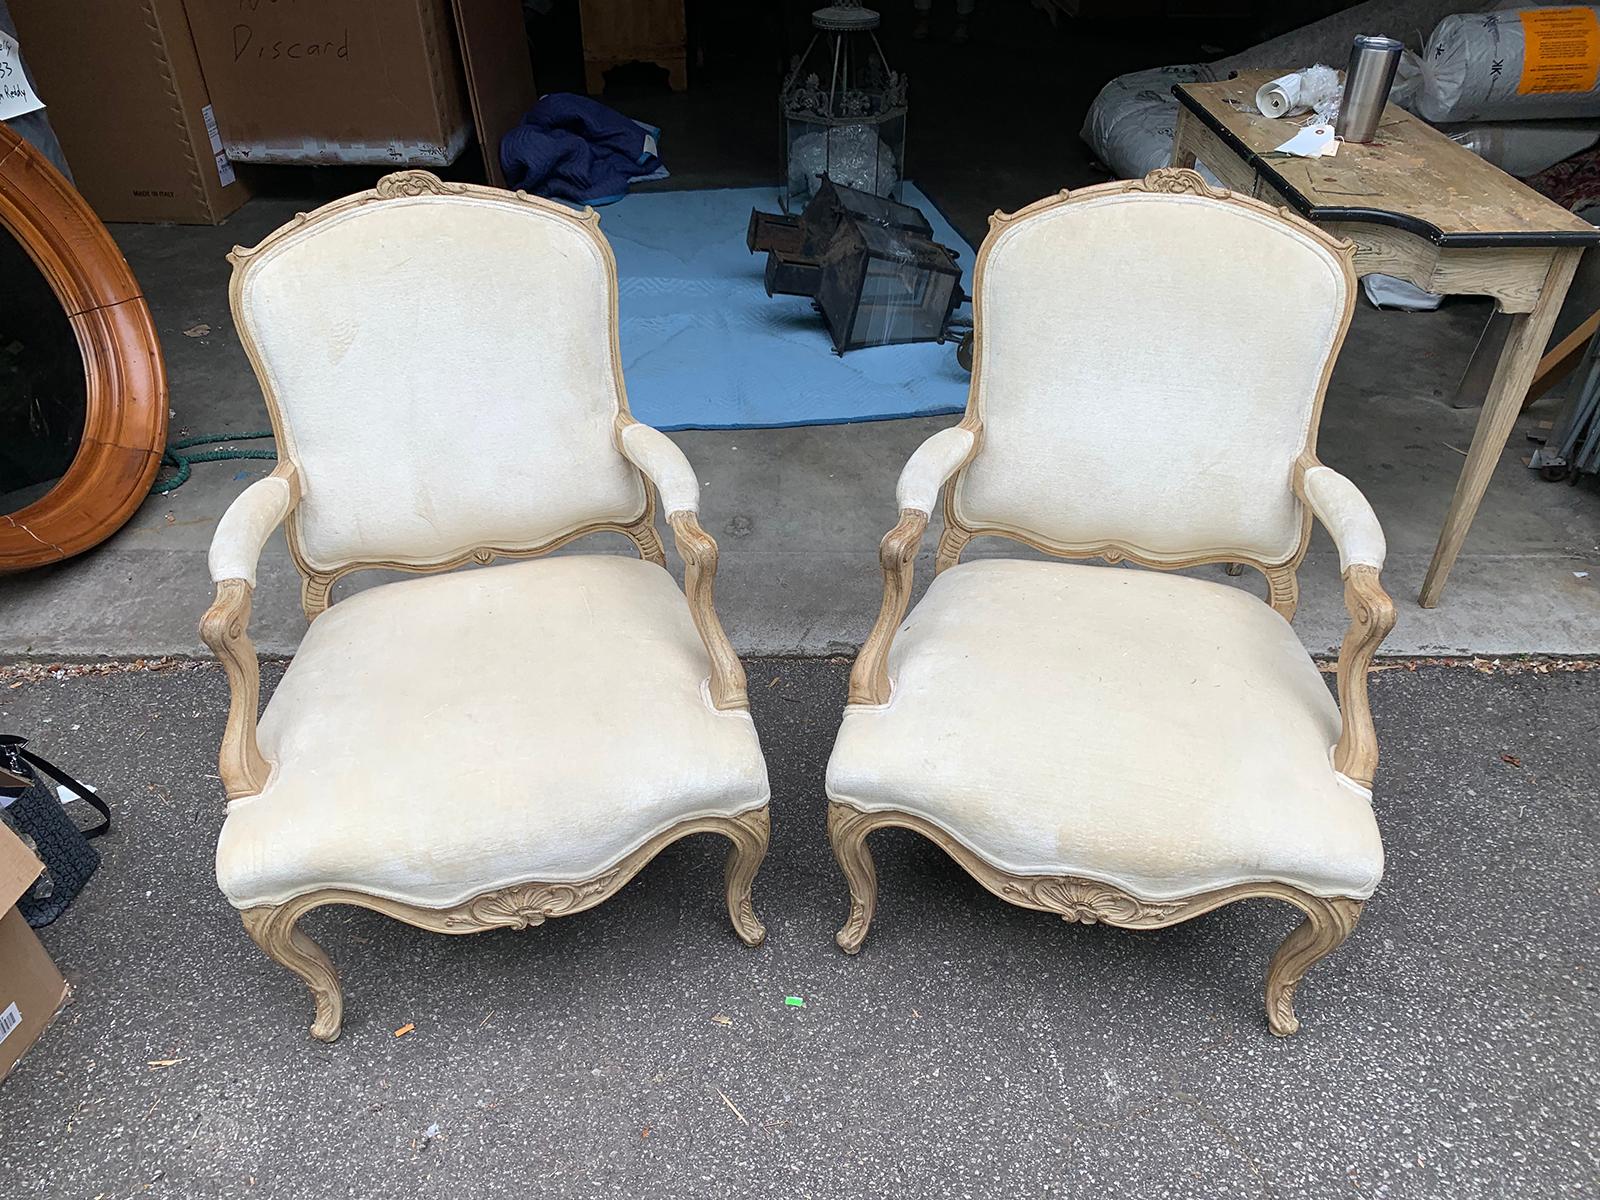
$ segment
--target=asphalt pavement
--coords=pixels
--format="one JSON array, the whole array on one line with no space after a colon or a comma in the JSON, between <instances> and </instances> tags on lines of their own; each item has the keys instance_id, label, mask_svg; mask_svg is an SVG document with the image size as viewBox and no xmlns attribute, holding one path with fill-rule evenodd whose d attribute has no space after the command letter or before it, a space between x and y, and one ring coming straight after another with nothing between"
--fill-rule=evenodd
<instances>
[{"instance_id":1,"label":"asphalt pavement","mask_svg":"<svg viewBox=\"0 0 1600 1200\"><path fill-rule=\"evenodd\" d=\"M254 947L214 885L211 854L224 813L213 759L228 692L216 666L100 667L59 677L0 666L0 730L21 732L112 800L118 820L98 876L43 940L76 987L76 1001L0 1087L0 1197L862 1197L1576 1197L1600 1192L1600 1012L1596 955L1600 672L1388 666L1372 683L1384 758L1376 797L1388 873L1353 937L1300 987L1301 1034L1279 1041L1264 1026L1261 991L1267 959L1296 918L1288 907L1255 900L1155 934L1076 926L1001 904L921 838L891 830L874 836L882 900L868 943L855 960L833 947L846 892L826 847L821 779L843 697L844 661L755 659L749 675L773 783L774 841L755 894L770 937L754 951L734 939L719 898L724 843L707 835L673 845L608 904L528 931L440 938L361 911L323 910L305 921L344 972L345 1034L332 1046L308 1039L309 994Z\"/></svg>"}]
</instances>

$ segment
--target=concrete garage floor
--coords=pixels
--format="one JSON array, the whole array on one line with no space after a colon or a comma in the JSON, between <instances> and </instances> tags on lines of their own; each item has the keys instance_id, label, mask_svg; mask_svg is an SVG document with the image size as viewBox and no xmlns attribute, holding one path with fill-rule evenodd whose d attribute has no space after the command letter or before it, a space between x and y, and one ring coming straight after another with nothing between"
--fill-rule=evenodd
<instances>
[{"instance_id":1,"label":"concrete garage floor","mask_svg":"<svg viewBox=\"0 0 1600 1200\"><path fill-rule=\"evenodd\" d=\"M1321 456L1364 488L1386 529L1390 550L1385 582L1399 603L1399 624L1384 648L1388 654L1531 653L1585 654L1600 650L1600 500L1592 490L1545 483L1521 465L1528 430L1555 411L1549 400L1534 409L1514 436L1438 610L1426 611L1414 603L1476 420L1476 410L1453 410L1448 402L1488 311L1486 303L1457 299L1434 314L1379 313L1362 301L1325 408ZM674 433L703 480L702 521L722 546L718 605L741 653L810 655L853 652L870 626L882 590L875 546L895 518L893 490L900 467L924 438L956 417L775 430ZM232 498L271 464L240 462L196 465L192 480L170 496L153 496L120 533L96 551L56 567L0 580L0 655L35 657L204 654L195 627L210 598L204 555L218 519ZM219 229L119 225L116 234L149 295L171 375L172 435L263 430L269 422L228 313L226 252L233 243L252 244L308 203L255 199ZM290 653L303 632L296 575L280 533L268 544L252 625L263 653ZM1313 652L1335 650L1346 624L1335 551L1319 528L1301 575L1304 601L1296 626ZM1104 450L1132 472L1159 473L1132 426ZM1025 554L1017 545L978 542L969 554ZM929 580L937 520L919 567L919 589ZM625 549L621 540L591 539L584 549ZM340 593L381 580L370 574L341 583ZM1253 571L1237 582L1260 590Z\"/></svg>"},{"instance_id":2,"label":"concrete garage floor","mask_svg":"<svg viewBox=\"0 0 1600 1200\"><path fill-rule=\"evenodd\" d=\"M1389 654L1531 653L1589 654L1600 651L1600 500L1594 492L1541 482L1521 465L1527 428L1556 412L1545 400L1515 433L1438 610L1424 611L1415 602L1478 414L1448 404L1488 312L1486 301L1454 300L1436 314L1379 313L1362 301L1329 395L1321 440L1321 456L1364 488L1385 526L1391 551L1385 579L1401 610ZM1103 178L1077 135L1083 112L1105 78L1154 63L1200 61L1257 39L1244 23L1166 23L1137 30L1069 21L1053 27L1024 0L984 0L970 46L948 44L949 6L937 5L934 40L911 42L908 5L884 5L889 58L915 81L908 161L912 175L971 244L981 243L988 213ZM949 417L799 429L675 434L702 478L703 524L720 542L719 608L741 653L806 655L854 652L876 612L882 590L875 546L895 519L893 484L910 451ZM181 491L151 498L122 532L99 549L62 566L0 581L0 658L204 654L195 627L210 598L204 552L226 504L264 470L261 462L201 465ZM300 211L372 183L376 172L281 168L258 175L257 184L282 198L256 198L218 229L120 225L113 230L150 298L171 375L172 435L247 432L269 424L228 313L226 251L235 243L252 244ZM608 79L607 103L664 129L663 150L674 177L658 187L753 186L774 178L773 75L780 68L740 44L711 53L689 92L670 94L643 69L622 68ZM267 548L253 620L258 646L266 653L290 653L303 632L296 577L280 535ZM1301 634L1316 653L1335 649L1346 624L1334 550L1319 530L1302 574ZM1134 426L1104 448L1131 472L1158 474ZM582 87L581 59L539 62L542 88ZM1024 552L1011 544L978 542L968 554ZM341 584L342 592L374 582L370 575ZM931 576L931 558L924 555L917 587Z\"/></svg>"},{"instance_id":3,"label":"concrete garage floor","mask_svg":"<svg viewBox=\"0 0 1600 1200\"><path fill-rule=\"evenodd\" d=\"M734 939L720 902L721 841L697 837L671 847L608 904L527 932L435 937L365 913L326 909L306 922L343 970L348 1000L344 1037L331 1047L309 1040L306 989L256 950L212 882L212 848L224 813L212 758L228 693L216 666L56 679L0 668L0 728L26 729L111 799L119 821L98 876L43 940L77 987L77 999L0 1088L0 1192L9 1197L224 1197L751 1196L1351 1197L1552 1198L1595 1194L1600 1168L1593 1123L1600 1078L1594 879L1597 673L1483 673L1465 668L1390 669L1374 676L1373 695L1385 756L1376 795L1388 873L1353 937L1300 987L1301 1033L1280 1041L1266 1031L1260 996L1266 961L1295 918L1288 908L1257 900L1157 934L1075 926L999 903L925 840L891 831L873 838L882 883L878 920L856 960L832 946L846 891L826 847L819 782L843 698L843 662L754 659L749 676L773 785L774 843L755 890L770 938L754 951Z\"/></svg>"}]
</instances>

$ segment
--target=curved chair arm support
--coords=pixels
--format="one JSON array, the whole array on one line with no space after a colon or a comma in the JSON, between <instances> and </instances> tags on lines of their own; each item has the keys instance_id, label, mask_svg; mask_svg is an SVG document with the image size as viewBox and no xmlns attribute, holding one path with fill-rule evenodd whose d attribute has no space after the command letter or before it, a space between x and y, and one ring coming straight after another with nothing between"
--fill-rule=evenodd
<instances>
[{"instance_id":1,"label":"curved chair arm support","mask_svg":"<svg viewBox=\"0 0 1600 1200\"><path fill-rule=\"evenodd\" d=\"M884 592L879 614L851 671L847 700L848 704L875 705L888 703L891 690L888 674L888 656L896 632L908 609L913 582L915 559L941 488L970 460L977 446L977 430L966 423L941 430L922 442L902 469L895 492L901 520L880 542L880 563L884 578Z\"/></svg>"},{"instance_id":2,"label":"curved chair arm support","mask_svg":"<svg viewBox=\"0 0 1600 1200\"><path fill-rule=\"evenodd\" d=\"M880 542L880 562L884 577L884 593L879 615L852 668L847 699L848 704L874 705L887 703L891 692L887 663L894 636L909 606L915 559L941 488L973 457L977 444L977 428L966 421L959 425L941 430L929 437L916 449L902 470L895 490L901 520Z\"/></svg>"},{"instance_id":3,"label":"curved chair arm support","mask_svg":"<svg viewBox=\"0 0 1600 1200\"><path fill-rule=\"evenodd\" d=\"M686 456L673 440L651 426L623 417L617 424L617 443L624 456L643 473L656 490L675 538L676 547L685 565L685 590L692 619L708 653L710 664L709 690L714 707L725 710L749 708L745 672L714 609L714 585L718 559L717 543L697 522L699 483Z\"/></svg>"},{"instance_id":4,"label":"curved chair arm support","mask_svg":"<svg viewBox=\"0 0 1600 1200\"><path fill-rule=\"evenodd\" d=\"M914 563L929 521L929 514L917 509L905 509L898 524L880 542L880 561L884 578L884 593L878 617L853 666L848 686L847 703L854 705L879 705L888 703L891 692L888 670L888 656L896 632L908 609L914 574Z\"/></svg>"},{"instance_id":5,"label":"curved chair arm support","mask_svg":"<svg viewBox=\"0 0 1600 1200\"><path fill-rule=\"evenodd\" d=\"M267 478L254 483L236 498L219 522L208 556L211 575L217 586L216 597L200 623L201 637L223 664L230 686L230 704L219 759L219 772L228 800L260 793L270 771L257 746L256 729L259 706L259 664L248 630L256 568L265 540L295 506L300 496L298 477L292 464L283 463Z\"/></svg>"},{"instance_id":6,"label":"curved chair arm support","mask_svg":"<svg viewBox=\"0 0 1600 1200\"><path fill-rule=\"evenodd\" d=\"M1386 551L1383 531L1369 503L1354 484L1331 469L1313 462L1300 464L1295 474L1295 491L1332 536L1340 554L1346 606L1351 622L1343 639L1337 667L1338 696L1342 723L1341 734L1334 752L1334 769L1370 789L1380 755L1368 697L1368 673L1374 654L1396 622L1395 606L1381 584L1380 574Z\"/></svg>"},{"instance_id":7,"label":"curved chair arm support","mask_svg":"<svg viewBox=\"0 0 1600 1200\"><path fill-rule=\"evenodd\" d=\"M667 517L679 512L698 513L699 482L687 458L676 443L655 428L635 421L620 425L618 440L622 454L640 470L657 490Z\"/></svg>"},{"instance_id":8,"label":"curved chair arm support","mask_svg":"<svg viewBox=\"0 0 1600 1200\"><path fill-rule=\"evenodd\" d=\"M710 664L709 690L714 707L723 710L748 708L745 671L716 613L714 605L714 584L718 558L717 546L713 538L702 529L694 512L678 510L666 518L674 533L676 547L685 564L685 588L691 617L708 653Z\"/></svg>"},{"instance_id":9,"label":"curved chair arm support","mask_svg":"<svg viewBox=\"0 0 1600 1200\"><path fill-rule=\"evenodd\" d=\"M1337 667L1337 684L1342 726L1334 757L1335 769L1364 787L1371 787L1380 755L1368 697L1368 673L1375 651L1396 623L1395 605L1381 585L1378 568L1357 564L1344 572L1346 607L1352 621L1343 639Z\"/></svg>"}]
</instances>

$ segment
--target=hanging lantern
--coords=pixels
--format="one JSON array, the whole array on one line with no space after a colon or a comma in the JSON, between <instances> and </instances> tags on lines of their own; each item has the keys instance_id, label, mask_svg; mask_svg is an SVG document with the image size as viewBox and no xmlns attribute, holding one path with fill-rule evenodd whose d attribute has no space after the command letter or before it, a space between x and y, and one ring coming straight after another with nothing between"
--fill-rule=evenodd
<instances>
[{"instance_id":1,"label":"hanging lantern","mask_svg":"<svg viewBox=\"0 0 1600 1200\"><path fill-rule=\"evenodd\" d=\"M890 69L875 33L880 21L879 13L854 0L844 0L813 12L812 21L816 31L804 54L796 57L780 94L782 198L784 212L799 211L811 200L824 174L838 184L883 197L899 198L903 178L907 103L905 77Z\"/></svg>"}]
</instances>

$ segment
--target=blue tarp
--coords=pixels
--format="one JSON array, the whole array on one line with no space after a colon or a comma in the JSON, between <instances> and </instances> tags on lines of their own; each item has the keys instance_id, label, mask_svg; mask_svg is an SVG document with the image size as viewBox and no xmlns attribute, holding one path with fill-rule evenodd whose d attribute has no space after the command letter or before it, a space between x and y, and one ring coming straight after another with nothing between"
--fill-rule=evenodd
<instances>
[{"instance_id":1,"label":"blue tarp","mask_svg":"<svg viewBox=\"0 0 1600 1200\"><path fill-rule=\"evenodd\" d=\"M806 297L767 297L763 282L765 255L750 255L744 240L751 209L777 210L776 188L636 193L605 211L600 226L615 250L620 276L621 347L631 408L637 419L662 429L763 427L846 422L963 411L970 377L956 362L954 343L874 347L836 356L823 320ZM933 226L935 239L959 251L963 288L971 289L972 251L922 193L908 183L902 200L921 209Z\"/></svg>"}]
</instances>

